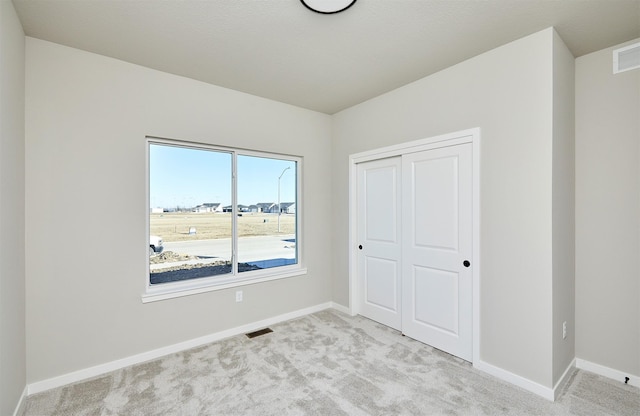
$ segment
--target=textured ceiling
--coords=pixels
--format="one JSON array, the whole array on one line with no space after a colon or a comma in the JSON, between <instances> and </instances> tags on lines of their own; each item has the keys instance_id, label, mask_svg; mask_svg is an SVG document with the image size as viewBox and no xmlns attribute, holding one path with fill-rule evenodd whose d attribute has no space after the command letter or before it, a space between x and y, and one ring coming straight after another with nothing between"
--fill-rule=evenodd
<instances>
[{"instance_id":1,"label":"textured ceiling","mask_svg":"<svg viewBox=\"0 0 640 416\"><path fill-rule=\"evenodd\" d=\"M311 12L296 0L13 0L27 35L279 101L331 114L416 80L491 49L553 25L576 57L635 38L640 37L640 0L358 0L354 6L340 14L326 15Z\"/></svg>"}]
</instances>

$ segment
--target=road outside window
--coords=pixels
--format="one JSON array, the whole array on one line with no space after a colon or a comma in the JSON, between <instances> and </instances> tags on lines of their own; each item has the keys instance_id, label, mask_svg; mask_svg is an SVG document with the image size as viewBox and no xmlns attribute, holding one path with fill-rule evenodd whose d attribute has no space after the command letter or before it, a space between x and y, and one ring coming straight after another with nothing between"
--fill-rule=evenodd
<instances>
[{"instance_id":1,"label":"road outside window","mask_svg":"<svg viewBox=\"0 0 640 416\"><path fill-rule=\"evenodd\" d=\"M249 278L253 275L264 275L264 270L298 266L297 219L299 215L298 188L299 160L291 157L282 157L251 152L186 145L163 141L159 142L149 141L149 286L159 286L196 279L224 282L239 278Z\"/></svg>"}]
</instances>

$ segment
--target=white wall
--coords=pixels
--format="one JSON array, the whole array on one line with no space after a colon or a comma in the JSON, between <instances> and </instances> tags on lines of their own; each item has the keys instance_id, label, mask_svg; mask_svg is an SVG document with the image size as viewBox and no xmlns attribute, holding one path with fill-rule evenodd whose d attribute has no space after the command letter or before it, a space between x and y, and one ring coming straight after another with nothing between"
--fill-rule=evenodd
<instances>
[{"instance_id":1,"label":"white wall","mask_svg":"<svg viewBox=\"0 0 640 416\"><path fill-rule=\"evenodd\" d=\"M332 194L326 168L330 164L331 120L329 116L27 37L26 84L26 140L27 356L27 379L31 383L271 317L331 300L330 264L326 259L330 249L330 229ZM147 261L145 219L145 135L173 138L303 156L304 248L309 275L243 287L245 301L236 304L232 289L145 304L141 303Z\"/></svg>"},{"instance_id":2,"label":"white wall","mask_svg":"<svg viewBox=\"0 0 640 416\"><path fill-rule=\"evenodd\" d=\"M24 134L24 64L25 40L23 31L11 1L0 1L0 231L0 415L12 415L26 386L25 338L25 305L24 196L25 189Z\"/></svg>"},{"instance_id":3,"label":"white wall","mask_svg":"<svg viewBox=\"0 0 640 416\"><path fill-rule=\"evenodd\" d=\"M480 359L550 389L553 385L552 356L552 173L554 96L553 71L554 45L558 40L553 29L548 29L506 45L334 115L333 160L333 180L335 213L333 243L334 247L334 300L348 306L348 182L348 154L474 127L481 127L481 228Z\"/></svg>"},{"instance_id":4,"label":"white wall","mask_svg":"<svg viewBox=\"0 0 640 416\"><path fill-rule=\"evenodd\" d=\"M576 58L576 319L576 357L637 377L640 377L640 189L640 69L617 74L612 74L612 50L640 40L640 39Z\"/></svg>"},{"instance_id":5,"label":"white wall","mask_svg":"<svg viewBox=\"0 0 640 416\"><path fill-rule=\"evenodd\" d=\"M575 358L575 200L574 196L575 182L575 133L574 129L575 111L575 90L574 86L575 60L573 56L557 33L554 33L553 58L553 172L552 193L553 197L552 216L553 249L553 315L552 319L553 351L553 384L557 383ZM567 322L567 337L563 338L563 322Z\"/></svg>"}]
</instances>

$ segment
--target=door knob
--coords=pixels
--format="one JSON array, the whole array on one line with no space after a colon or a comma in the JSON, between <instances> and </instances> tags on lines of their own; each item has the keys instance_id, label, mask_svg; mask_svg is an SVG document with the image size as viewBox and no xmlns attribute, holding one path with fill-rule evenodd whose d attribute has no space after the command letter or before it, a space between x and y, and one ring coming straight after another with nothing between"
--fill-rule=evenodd
<instances>
[{"instance_id":1,"label":"door knob","mask_svg":"<svg viewBox=\"0 0 640 416\"><path fill-rule=\"evenodd\" d=\"M463 265L468 268L469 267L471 263L467 260L464 260Z\"/></svg>"},{"instance_id":2,"label":"door knob","mask_svg":"<svg viewBox=\"0 0 640 416\"><path fill-rule=\"evenodd\" d=\"M357 247L361 250L364 248L362 247L364 246L360 245Z\"/></svg>"}]
</instances>

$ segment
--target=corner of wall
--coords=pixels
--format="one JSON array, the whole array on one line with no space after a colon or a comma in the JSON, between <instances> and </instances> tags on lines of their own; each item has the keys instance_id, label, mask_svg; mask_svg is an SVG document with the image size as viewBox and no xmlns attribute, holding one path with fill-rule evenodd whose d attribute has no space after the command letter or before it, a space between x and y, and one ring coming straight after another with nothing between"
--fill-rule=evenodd
<instances>
[{"instance_id":1,"label":"corner of wall","mask_svg":"<svg viewBox=\"0 0 640 416\"><path fill-rule=\"evenodd\" d=\"M575 184L575 90L574 86L575 70L575 59L555 29L553 35L553 101L552 188L552 250L553 262L552 289L553 293L552 334L552 351L553 357L552 384L557 385L567 373L567 369L575 359Z\"/></svg>"},{"instance_id":2,"label":"corner of wall","mask_svg":"<svg viewBox=\"0 0 640 416\"><path fill-rule=\"evenodd\" d=\"M24 212L25 168L24 148L25 124L24 102L25 96L25 37L21 24L11 1L1 1L0 6L0 85L0 227L2 231L0 238L0 414L9 415L18 411L23 401L26 381L25 282Z\"/></svg>"}]
</instances>

